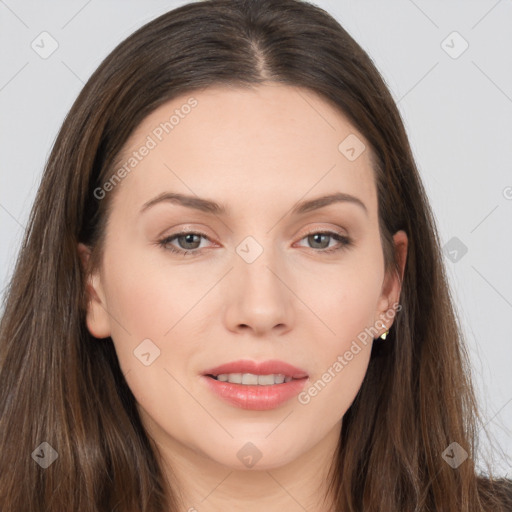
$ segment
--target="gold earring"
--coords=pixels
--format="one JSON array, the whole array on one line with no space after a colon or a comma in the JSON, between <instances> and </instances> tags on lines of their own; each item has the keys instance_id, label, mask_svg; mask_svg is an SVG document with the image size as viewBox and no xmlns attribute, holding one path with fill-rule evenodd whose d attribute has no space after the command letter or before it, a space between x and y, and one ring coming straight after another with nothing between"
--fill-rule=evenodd
<instances>
[{"instance_id":1,"label":"gold earring","mask_svg":"<svg viewBox=\"0 0 512 512\"><path fill-rule=\"evenodd\" d=\"M385 340L388 334L389 334L389 330L388 330L380 336L380 339Z\"/></svg>"}]
</instances>

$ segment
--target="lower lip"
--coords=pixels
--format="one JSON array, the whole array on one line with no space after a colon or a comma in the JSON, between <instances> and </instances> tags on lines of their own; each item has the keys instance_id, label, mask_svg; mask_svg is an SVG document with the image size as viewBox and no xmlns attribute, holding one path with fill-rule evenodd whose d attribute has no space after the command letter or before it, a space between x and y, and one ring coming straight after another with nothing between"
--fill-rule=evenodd
<instances>
[{"instance_id":1,"label":"lower lip","mask_svg":"<svg viewBox=\"0 0 512 512\"><path fill-rule=\"evenodd\" d=\"M308 378L294 379L286 383L260 386L261 385L245 385L219 381L211 377L203 375L202 378L213 392L232 405L243 409L258 410L268 410L276 408L283 404L298 394L302 391Z\"/></svg>"}]
</instances>

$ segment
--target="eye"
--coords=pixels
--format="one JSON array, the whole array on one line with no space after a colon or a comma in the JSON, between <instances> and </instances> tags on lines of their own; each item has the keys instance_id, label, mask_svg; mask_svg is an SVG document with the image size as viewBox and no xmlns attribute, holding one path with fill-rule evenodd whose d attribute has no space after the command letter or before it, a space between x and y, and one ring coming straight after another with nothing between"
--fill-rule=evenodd
<instances>
[{"instance_id":1,"label":"eye","mask_svg":"<svg viewBox=\"0 0 512 512\"><path fill-rule=\"evenodd\" d=\"M313 248L320 249L324 249L317 252L332 253L340 250L350 246L352 242L350 238L344 235L331 231L316 231L308 234L303 238L301 240L307 239L308 243L313 243ZM324 241L329 238L339 241L337 245L331 247L330 248L328 242L326 247L324 248ZM318 245L323 246L318 248Z\"/></svg>"},{"instance_id":2,"label":"eye","mask_svg":"<svg viewBox=\"0 0 512 512\"><path fill-rule=\"evenodd\" d=\"M186 256L195 253L199 253L197 244L201 242L197 240L197 237L209 239L205 233L184 231L164 238L158 241L158 245L171 252ZM179 245L185 245L185 249L170 244L175 240L178 240Z\"/></svg>"},{"instance_id":3,"label":"eye","mask_svg":"<svg viewBox=\"0 0 512 512\"><path fill-rule=\"evenodd\" d=\"M158 241L158 245L171 252L185 256L199 254L203 251L199 247L202 238L210 240L206 234L200 232L184 231L165 237ZM322 249L316 252L327 253L332 253L338 251L353 244L350 238L333 231L318 231L309 233L300 240L306 240L313 245L312 249ZM339 243L331 248L328 242L326 247L318 247L318 245L323 246L326 238L330 238L335 240ZM179 247L171 243L177 240Z\"/></svg>"}]
</instances>

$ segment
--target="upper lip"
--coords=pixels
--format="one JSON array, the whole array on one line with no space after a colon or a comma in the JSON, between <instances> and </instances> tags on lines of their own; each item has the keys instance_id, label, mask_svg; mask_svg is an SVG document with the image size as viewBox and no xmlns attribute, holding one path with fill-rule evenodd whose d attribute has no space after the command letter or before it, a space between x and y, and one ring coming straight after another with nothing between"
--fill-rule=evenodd
<instances>
[{"instance_id":1,"label":"upper lip","mask_svg":"<svg viewBox=\"0 0 512 512\"><path fill-rule=\"evenodd\" d=\"M300 379L308 376L307 372L283 361L273 359L260 362L249 360L241 360L229 362L207 370L203 372L203 375L210 375L217 376L221 374L240 373L249 373L258 375L281 374L285 375L285 377L291 377L295 379Z\"/></svg>"}]
</instances>

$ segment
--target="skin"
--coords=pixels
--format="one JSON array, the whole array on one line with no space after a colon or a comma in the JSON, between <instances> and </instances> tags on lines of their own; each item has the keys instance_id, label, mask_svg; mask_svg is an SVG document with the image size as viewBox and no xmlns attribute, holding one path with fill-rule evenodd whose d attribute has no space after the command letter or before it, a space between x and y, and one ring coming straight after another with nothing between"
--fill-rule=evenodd
<instances>
[{"instance_id":1,"label":"skin","mask_svg":"<svg viewBox=\"0 0 512 512\"><path fill-rule=\"evenodd\" d=\"M225 508L250 511L329 511L331 502L321 503L326 491L326 477L338 440L343 417L358 392L368 367L372 341L390 327L394 319L381 322L399 301L400 281L397 273L386 274L378 224L377 197L368 144L342 114L311 91L289 86L271 84L249 89L214 87L192 94L199 104L109 193L114 195L102 267L89 277L87 327L98 339L111 336L125 377L135 397L144 426L162 453L166 473L182 500L182 510L208 512ZM217 397L201 382L200 374L210 367L238 359L281 359L307 371L310 385L316 382L368 327L378 325L378 331L326 386L305 405L295 398L273 410L255 411L236 408ZM164 201L140 214L141 205L166 190L214 200L229 207L229 215L218 216ZM187 101L190 95L173 99L150 114L126 142L123 155L127 157L144 143L148 135ZM350 202L333 204L295 217L290 212L296 202L334 193L343 192L360 198L368 212ZM206 233L207 237L175 238L170 246L197 251L194 256L180 256L157 244L159 239L177 233L180 228ZM349 134L355 134L368 148L352 162L337 147ZM264 251L253 263L247 263L235 250L248 235L254 238ZM134 354L136 347L147 337L160 349L160 356L146 367ZM251 469L243 464L236 453L250 441L263 455ZM407 235L401 230L393 237L402 275L407 251ZM350 237L353 245L344 247L333 237L308 237L309 233L328 230ZM80 243L79 252L85 264L89 249ZM342 249L328 255L324 249L337 246Z\"/></svg>"}]
</instances>

